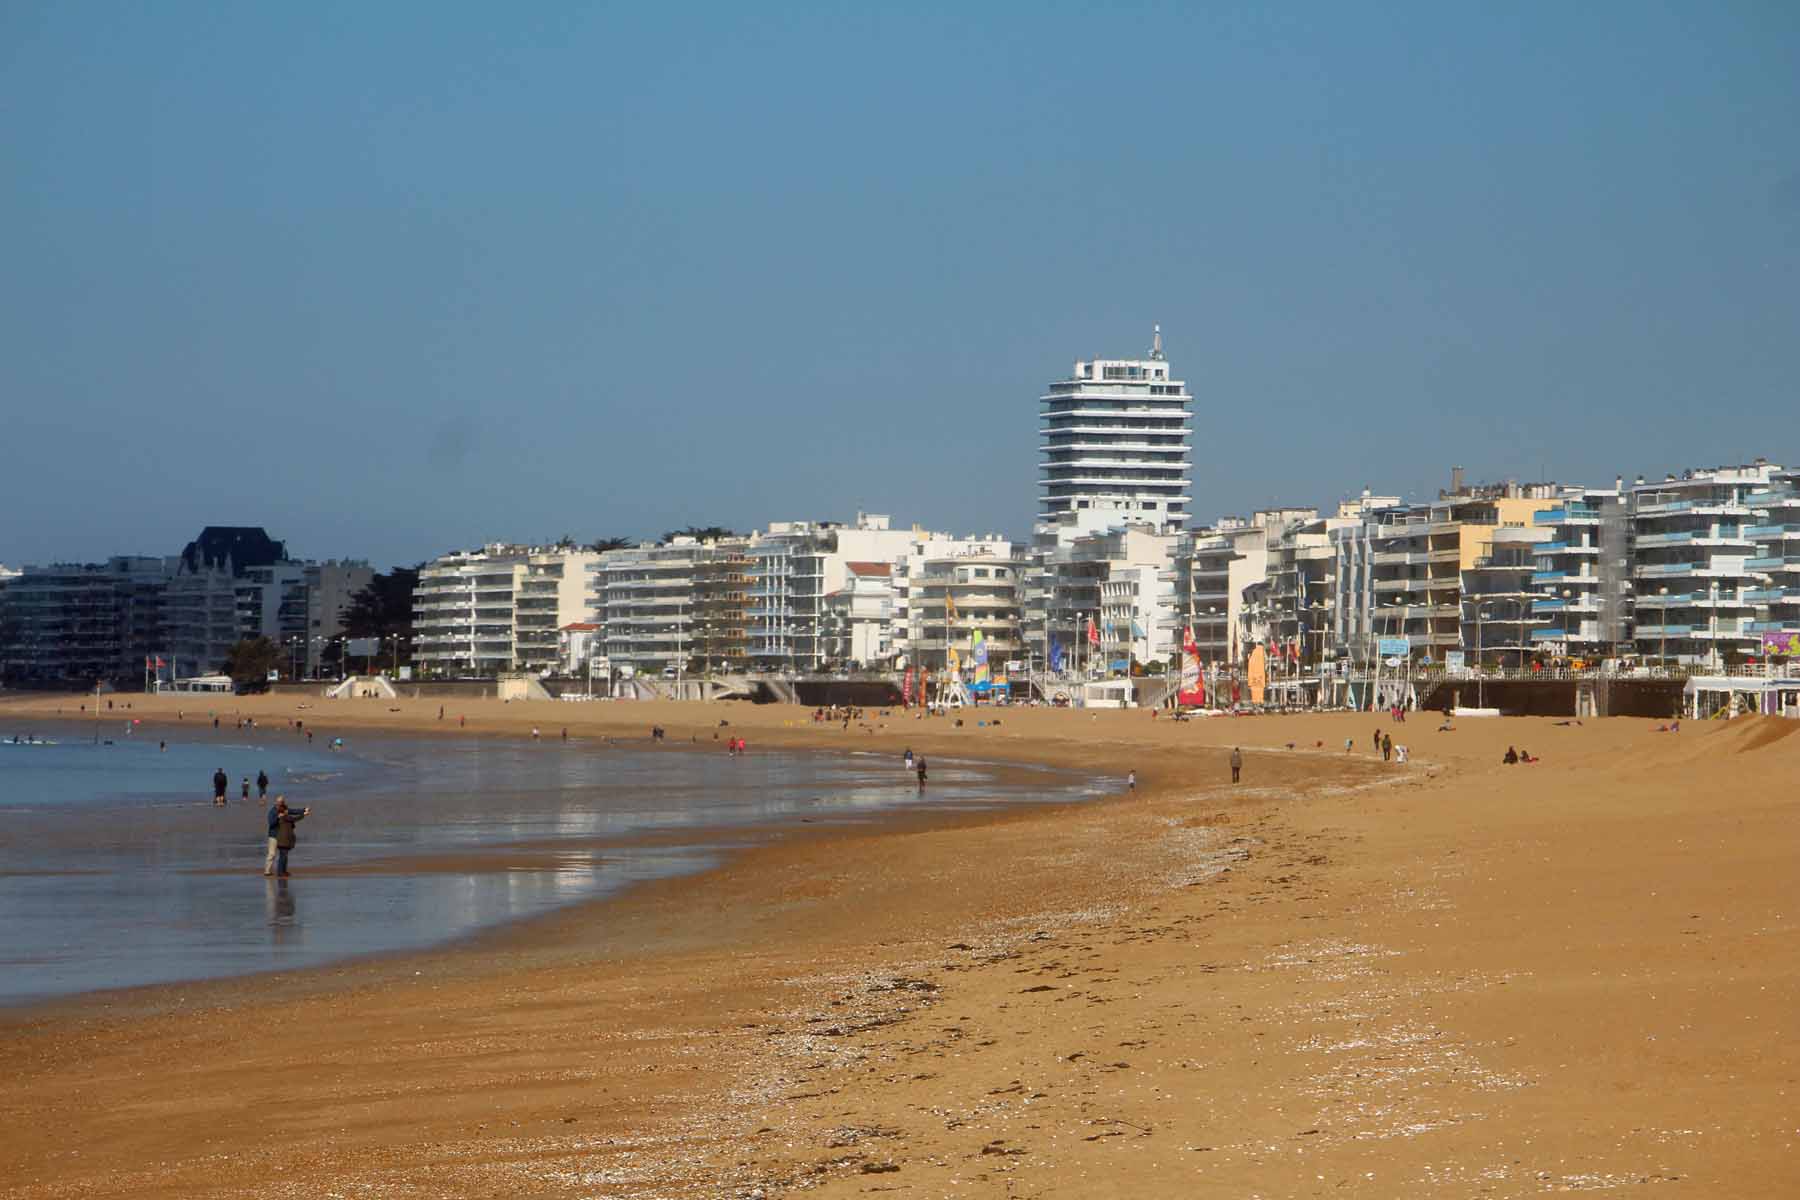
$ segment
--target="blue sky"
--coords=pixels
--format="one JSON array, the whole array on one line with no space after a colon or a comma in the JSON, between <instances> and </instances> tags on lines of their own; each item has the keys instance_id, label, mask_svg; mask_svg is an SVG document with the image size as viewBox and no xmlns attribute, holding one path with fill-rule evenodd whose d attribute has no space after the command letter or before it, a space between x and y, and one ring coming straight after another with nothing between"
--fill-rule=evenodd
<instances>
[{"instance_id":1,"label":"blue sky","mask_svg":"<svg viewBox=\"0 0 1800 1200\"><path fill-rule=\"evenodd\" d=\"M674 526L882 512L937 528L1024 533L1035 507L1036 398L1078 358L1143 353L1154 321L1196 399L1195 515L1335 500L1364 486L1426 495L1460 462L1473 478L1586 479L1749 458L1800 459L1800 5L1761 4L894 5L42 4L0 3L0 562L176 552L205 523L261 523L299 554L407 561L485 540L655 534Z\"/></svg>"}]
</instances>

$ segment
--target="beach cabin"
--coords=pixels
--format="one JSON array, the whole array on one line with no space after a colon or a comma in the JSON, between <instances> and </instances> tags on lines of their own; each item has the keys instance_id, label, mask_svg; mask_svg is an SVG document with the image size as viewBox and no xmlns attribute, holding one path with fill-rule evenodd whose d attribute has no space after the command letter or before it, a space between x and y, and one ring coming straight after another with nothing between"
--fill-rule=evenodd
<instances>
[{"instance_id":1,"label":"beach cabin","mask_svg":"<svg viewBox=\"0 0 1800 1200\"><path fill-rule=\"evenodd\" d=\"M220 674L210 674L176 679L167 684L159 684L158 691L167 691L195 693L230 693L235 689L231 676Z\"/></svg>"}]
</instances>

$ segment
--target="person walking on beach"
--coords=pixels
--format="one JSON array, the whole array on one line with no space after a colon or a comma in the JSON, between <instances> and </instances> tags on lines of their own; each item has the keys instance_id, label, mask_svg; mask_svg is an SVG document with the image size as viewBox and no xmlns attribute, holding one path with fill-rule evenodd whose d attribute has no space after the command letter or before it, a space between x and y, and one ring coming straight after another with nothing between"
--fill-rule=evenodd
<instances>
[{"instance_id":1,"label":"person walking on beach","mask_svg":"<svg viewBox=\"0 0 1800 1200\"><path fill-rule=\"evenodd\" d=\"M1127 782L1128 790L1135 790L1137 780L1135 770L1129 770L1127 776Z\"/></svg>"},{"instance_id":2,"label":"person walking on beach","mask_svg":"<svg viewBox=\"0 0 1800 1200\"><path fill-rule=\"evenodd\" d=\"M1391 756L1392 746L1391 735L1383 735L1381 743L1381 753L1384 762L1390 760Z\"/></svg>"},{"instance_id":3,"label":"person walking on beach","mask_svg":"<svg viewBox=\"0 0 1800 1200\"><path fill-rule=\"evenodd\" d=\"M288 856L297 845L296 823L310 814L310 806L296 812L287 805L284 796L278 796L276 804L276 878L289 878Z\"/></svg>"},{"instance_id":4,"label":"person walking on beach","mask_svg":"<svg viewBox=\"0 0 1800 1200\"><path fill-rule=\"evenodd\" d=\"M259 800L266 799L268 786L270 781L265 771L260 770L257 778L258 796Z\"/></svg>"},{"instance_id":5,"label":"person walking on beach","mask_svg":"<svg viewBox=\"0 0 1800 1200\"><path fill-rule=\"evenodd\" d=\"M250 797L250 778L246 776L242 778L241 789L241 800L247 804Z\"/></svg>"},{"instance_id":6,"label":"person walking on beach","mask_svg":"<svg viewBox=\"0 0 1800 1200\"><path fill-rule=\"evenodd\" d=\"M1382 733L1378 726L1373 733L1373 749L1375 753L1380 753Z\"/></svg>"},{"instance_id":7,"label":"person walking on beach","mask_svg":"<svg viewBox=\"0 0 1800 1200\"><path fill-rule=\"evenodd\" d=\"M1235 746L1229 758L1231 773L1231 781L1235 784L1240 781L1242 762L1241 750Z\"/></svg>"},{"instance_id":8,"label":"person walking on beach","mask_svg":"<svg viewBox=\"0 0 1800 1200\"><path fill-rule=\"evenodd\" d=\"M927 781L927 762L924 756L919 756L914 761L918 787L922 791Z\"/></svg>"},{"instance_id":9,"label":"person walking on beach","mask_svg":"<svg viewBox=\"0 0 1800 1200\"><path fill-rule=\"evenodd\" d=\"M277 861L277 843L279 828L279 812L286 807L284 798L278 797L276 801L270 804L267 810L267 841L263 874L266 878L275 872Z\"/></svg>"},{"instance_id":10,"label":"person walking on beach","mask_svg":"<svg viewBox=\"0 0 1800 1200\"><path fill-rule=\"evenodd\" d=\"M216 769L212 779L213 789L213 801L216 806L222 806L226 804L226 792L228 785L228 778L221 767Z\"/></svg>"}]
</instances>

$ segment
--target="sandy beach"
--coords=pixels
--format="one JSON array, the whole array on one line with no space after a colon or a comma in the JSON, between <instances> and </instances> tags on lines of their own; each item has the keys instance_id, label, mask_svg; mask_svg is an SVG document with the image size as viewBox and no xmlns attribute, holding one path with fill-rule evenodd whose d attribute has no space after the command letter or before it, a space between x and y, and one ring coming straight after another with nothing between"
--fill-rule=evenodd
<instances>
[{"instance_id":1,"label":"sandy beach","mask_svg":"<svg viewBox=\"0 0 1800 1200\"><path fill-rule=\"evenodd\" d=\"M851 830L798 829L701 876L667 880L440 950L288 974L105 994L0 1015L0 1196L1101 1196L1504 1196L1659 1187L1676 1196L1792 1196L1800 1093L1800 916L1792 887L1800 823L1800 725L1756 717L1660 733L1647 721L1464 720L1447 733L1429 713L1390 730L1413 761L1382 764L1369 745L1386 718L1341 714L1167 722L1143 712L1008 711L919 720L898 712L846 730L785 706L462 702L351 700L219 697L211 707L277 728L298 716L324 736L376 728L454 737L645 737L652 723L707 749L722 718L751 746L869 750L1080 768L1118 777L1120 794L1087 804L890 821ZM207 698L130 699L146 723L203 719ZM0 702L0 714L75 712L81 697ZM1244 782L1231 785L1225 757L1244 747ZM1502 766L1507 745L1529 749L1539 763Z\"/></svg>"}]
</instances>

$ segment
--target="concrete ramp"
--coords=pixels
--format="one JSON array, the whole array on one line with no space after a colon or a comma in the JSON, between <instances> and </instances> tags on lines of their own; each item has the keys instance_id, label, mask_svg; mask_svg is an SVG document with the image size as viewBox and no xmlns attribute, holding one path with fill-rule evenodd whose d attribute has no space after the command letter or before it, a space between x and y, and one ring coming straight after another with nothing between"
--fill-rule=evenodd
<instances>
[{"instance_id":1,"label":"concrete ramp","mask_svg":"<svg viewBox=\"0 0 1800 1200\"><path fill-rule=\"evenodd\" d=\"M340 683L325 690L324 697L335 699L372 697L386 699L398 699L397 693L389 680L383 676L367 677L351 676Z\"/></svg>"},{"instance_id":2,"label":"concrete ramp","mask_svg":"<svg viewBox=\"0 0 1800 1200\"><path fill-rule=\"evenodd\" d=\"M497 682L497 697L506 701L543 700L554 700L537 677L529 675L502 675Z\"/></svg>"}]
</instances>

